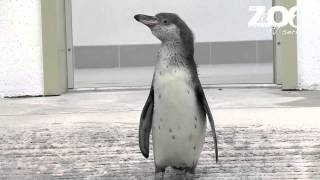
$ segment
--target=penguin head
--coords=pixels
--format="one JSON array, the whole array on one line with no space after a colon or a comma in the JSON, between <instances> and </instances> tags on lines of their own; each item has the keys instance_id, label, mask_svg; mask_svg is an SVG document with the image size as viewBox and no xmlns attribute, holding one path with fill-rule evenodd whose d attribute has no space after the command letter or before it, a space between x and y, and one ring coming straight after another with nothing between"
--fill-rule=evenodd
<instances>
[{"instance_id":1,"label":"penguin head","mask_svg":"<svg viewBox=\"0 0 320 180\"><path fill-rule=\"evenodd\" d=\"M180 41L185 44L193 44L193 34L189 27L186 24L177 14L171 13L160 13L154 16L151 16L139 14L134 16L135 19L143 24L147 26L151 29L153 35L157 37L160 41L164 42L173 41Z\"/></svg>"}]
</instances>

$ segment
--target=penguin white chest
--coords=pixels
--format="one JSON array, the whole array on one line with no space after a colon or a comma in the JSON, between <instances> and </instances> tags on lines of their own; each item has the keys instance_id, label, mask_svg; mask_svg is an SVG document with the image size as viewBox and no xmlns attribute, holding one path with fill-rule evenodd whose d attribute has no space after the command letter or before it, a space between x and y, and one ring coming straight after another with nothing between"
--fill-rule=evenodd
<instances>
[{"instance_id":1,"label":"penguin white chest","mask_svg":"<svg viewBox=\"0 0 320 180\"><path fill-rule=\"evenodd\" d=\"M199 158L203 145L205 136L206 124L204 112L199 107L196 95L191 84L191 77L187 69L175 67L171 68L170 67L164 68L158 68L155 73L154 86L154 101L153 124L152 134L153 140L155 163L159 166L191 167L195 166Z\"/></svg>"}]
</instances>

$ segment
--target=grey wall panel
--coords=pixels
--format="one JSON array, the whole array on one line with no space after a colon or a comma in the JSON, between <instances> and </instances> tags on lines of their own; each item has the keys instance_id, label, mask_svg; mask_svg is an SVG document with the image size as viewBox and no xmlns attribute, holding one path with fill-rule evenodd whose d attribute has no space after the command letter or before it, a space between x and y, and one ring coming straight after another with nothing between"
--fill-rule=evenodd
<instances>
[{"instance_id":1,"label":"grey wall panel","mask_svg":"<svg viewBox=\"0 0 320 180\"><path fill-rule=\"evenodd\" d=\"M273 62L273 42L271 41L257 41L257 53L258 57L257 62L262 63L267 63L265 62L269 63Z\"/></svg>"},{"instance_id":2,"label":"grey wall panel","mask_svg":"<svg viewBox=\"0 0 320 180\"><path fill-rule=\"evenodd\" d=\"M75 67L78 68L108 68L117 67L119 66L118 61L118 47L116 46L80 46L74 48L75 54Z\"/></svg>"},{"instance_id":3,"label":"grey wall panel","mask_svg":"<svg viewBox=\"0 0 320 180\"><path fill-rule=\"evenodd\" d=\"M197 64L210 64L210 43L196 43L195 46L195 51L194 58Z\"/></svg>"},{"instance_id":4,"label":"grey wall panel","mask_svg":"<svg viewBox=\"0 0 320 180\"><path fill-rule=\"evenodd\" d=\"M157 51L159 50L160 45L150 44L152 45L132 45L110 46L87 46L75 47L75 64L76 68L97 68L122 67L152 66L155 64ZM244 41L240 42L221 42L195 43L195 59L197 64L221 64L254 63L263 63L268 62L272 63L273 55L272 41Z\"/></svg>"},{"instance_id":5,"label":"grey wall panel","mask_svg":"<svg viewBox=\"0 0 320 180\"><path fill-rule=\"evenodd\" d=\"M267 63L265 62L272 63L273 61L273 42L268 40L269 41L252 41L230 42L216 42L212 43L212 60L213 64L226 64L259 63Z\"/></svg>"},{"instance_id":6,"label":"grey wall panel","mask_svg":"<svg viewBox=\"0 0 320 180\"><path fill-rule=\"evenodd\" d=\"M160 47L160 45L124 45L120 47L120 63L121 67L127 67L146 66L154 66L156 61L157 52Z\"/></svg>"},{"instance_id":7,"label":"grey wall panel","mask_svg":"<svg viewBox=\"0 0 320 180\"><path fill-rule=\"evenodd\" d=\"M256 56L256 45L254 41L246 41L242 42L216 42L212 43L212 60L213 64L237 64L255 62Z\"/></svg>"}]
</instances>

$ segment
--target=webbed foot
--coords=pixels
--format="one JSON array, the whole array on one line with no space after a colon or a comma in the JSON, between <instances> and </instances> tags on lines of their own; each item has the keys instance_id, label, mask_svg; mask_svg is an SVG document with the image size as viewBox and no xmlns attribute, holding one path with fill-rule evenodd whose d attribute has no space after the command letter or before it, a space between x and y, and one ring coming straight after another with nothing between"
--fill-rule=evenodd
<instances>
[{"instance_id":1,"label":"webbed foot","mask_svg":"<svg viewBox=\"0 0 320 180\"><path fill-rule=\"evenodd\" d=\"M160 167L156 167L155 170L155 180L163 180L164 179L165 169L165 168Z\"/></svg>"}]
</instances>

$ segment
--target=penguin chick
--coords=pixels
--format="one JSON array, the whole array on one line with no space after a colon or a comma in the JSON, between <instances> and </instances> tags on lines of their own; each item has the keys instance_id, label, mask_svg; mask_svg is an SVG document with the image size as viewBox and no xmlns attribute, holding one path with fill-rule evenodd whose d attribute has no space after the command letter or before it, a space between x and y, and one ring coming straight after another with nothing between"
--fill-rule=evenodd
<instances>
[{"instance_id":1,"label":"penguin chick","mask_svg":"<svg viewBox=\"0 0 320 180\"><path fill-rule=\"evenodd\" d=\"M136 20L149 27L153 35L161 41L161 47L158 54L150 92L141 114L139 129L139 145L142 153L147 159L149 156L149 137L152 131L153 146L156 176L162 178L166 167L171 167L185 170L185 172L193 175L202 150L205 139L206 129L206 115L210 124L215 145L215 158L218 162L218 153L216 132L213 118L197 73L197 67L194 58L194 40L193 33L183 20L178 15L171 13L160 13L155 16L150 16L138 14L134 16Z\"/></svg>"}]
</instances>

